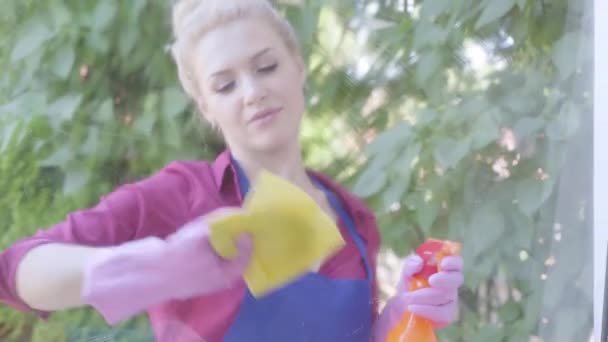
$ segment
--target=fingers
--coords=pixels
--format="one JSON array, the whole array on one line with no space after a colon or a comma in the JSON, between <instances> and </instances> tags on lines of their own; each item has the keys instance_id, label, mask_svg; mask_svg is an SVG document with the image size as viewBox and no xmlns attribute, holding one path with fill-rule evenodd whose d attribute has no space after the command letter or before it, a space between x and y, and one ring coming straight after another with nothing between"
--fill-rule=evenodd
<instances>
[{"instance_id":1,"label":"fingers","mask_svg":"<svg viewBox=\"0 0 608 342\"><path fill-rule=\"evenodd\" d=\"M447 272L443 271L445 272L440 272L433 275L429 278L429 283L431 287L440 289L445 290L457 290L464 282L464 275L460 272L450 271L452 272Z\"/></svg>"},{"instance_id":2,"label":"fingers","mask_svg":"<svg viewBox=\"0 0 608 342\"><path fill-rule=\"evenodd\" d=\"M451 271L462 272L463 268L463 259L462 257L458 255L453 255L455 256L447 256L442 259L441 265L440 269L443 271Z\"/></svg>"},{"instance_id":3,"label":"fingers","mask_svg":"<svg viewBox=\"0 0 608 342\"><path fill-rule=\"evenodd\" d=\"M388 319L392 321L398 321L403 315L406 311L409 304L409 299L407 294L398 294L391 298L387 303L383 311L383 315L387 315Z\"/></svg>"},{"instance_id":4,"label":"fingers","mask_svg":"<svg viewBox=\"0 0 608 342\"><path fill-rule=\"evenodd\" d=\"M167 237L167 242L173 245L177 245L182 246L193 243L193 241L199 241L205 238L209 235L209 230L207 225L204 221L199 218L189 222Z\"/></svg>"},{"instance_id":5,"label":"fingers","mask_svg":"<svg viewBox=\"0 0 608 342\"><path fill-rule=\"evenodd\" d=\"M440 327L449 323L455 320L457 312L457 306L454 302L444 305L440 306L422 305L411 305L407 308L412 313L430 320Z\"/></svg>"},{"instance_id":6,"label":"fingers","mask_svg":"<svg viewBox=\"0 0 608 342\"><path fill-rule=\"evenodd\" d=\"M423 265L423 260L417 254L412 254L407 257L404 261L399 281L397 285L397 292L401 292L408 291L409 286L412 276L417 273L422 269Z\"/></svg>"},{"instance_id":7,"label":"fingers","mask_svg":"<svg viewBox=\"0 0 608 342\"><path fill-rule=\"evenodd\" d=\"M221 260L221 267L223 267L225 272L233 274L240 274L244 272L249 264L252 255L253 249L253 241L250 235L246 234L241 234L237 239L236 244L238 252L237 257L227 260Z\"/></svg>"},{"instance_id":8,"label":"fingers","mask_svg":"<svg viewBox=\"0 0 608 342\"><path fill-rule=\"evenodd\" d=\"M407 307L407 310L417 315L428 319L432 321L435 328L442 328L452 323L456 318L458 307L458 288L464 283L463 266L463 260L460 255L443 257L440 267L441 271L432 275L429 279L429 283L430 287L408 292L404 285L408 286L413 276L421 270L423 266L423 261L418 255L412 255L406 258L402 271L402 275L398 291L405 291L396 299L397 307Z\"/></svg>"},{"instance_id":9,"label":"fingers","mask_svg":"<svg viewBox=\"0 0 608 342\"><path fill-rule=\"evenodd\" d=\"M413 254L412 254L405 259L403 268L402 269L402 275L405 277L410 278L415 274L422 270L423 265L423 261L421 257L417 255Z\"/></svg>"},{"instance_id":10,"label":"fingers","mask_svg":"<svg viewBox=\"0 0 608 342\"><path fill-rule=\"evenodd\" d=\"M451 303L456 299L456 294L452 292L447 292L444 290L433 288L425 288L410 292L405 294L409 305L422 305L439 306Z\"/></svg>"},{"instance_id":11,"label":"fingers","mask_svg":"<svg viewBox=\"0 0 608 342\"><path fill-rule=\"evenodd\" d=\"M409 293L408 308L409 311L415 314L433 321L435 326L440 327L447 324L455 319L458 307L457 292L446 292L446 291L433 288L426 288Z\"/></svg>"},{"instance_id":12,"label":"fingers","mask_svg":"<svg viewBox=\"0 0 608 342\"><path fill-rule=\"evenodd\" d=\"M252 237L248 234L242 234L237 238L236 245L239 252L237 258L237 259L241 259L248 260L251 256L253 249L253 241Z\"/></svg>"}]
</instances>

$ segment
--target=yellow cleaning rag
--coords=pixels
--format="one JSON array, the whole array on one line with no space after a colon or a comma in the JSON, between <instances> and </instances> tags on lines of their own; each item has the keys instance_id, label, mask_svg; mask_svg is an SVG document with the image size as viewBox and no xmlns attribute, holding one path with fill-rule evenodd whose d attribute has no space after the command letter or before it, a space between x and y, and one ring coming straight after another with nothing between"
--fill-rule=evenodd
<instances>
[{"instance_id":1,"label":"yellow cleaning rag","mask_svg":"<svg viewBox=\"0 0 608 342\"><path fill-rule=\"evenodd\" d=\"M237 253L235 242L237 236L242 233L248 233L253 238L253 253L251 263L244 276L246 282L251 292L255 297L259 297L287 283L308 271L315 264L330 256L342 247L345 243L333 219L326 214L311 197L292 184L268 172L261 172L245 200L244 212L210 221L210 242L219 255L226 258L234 257Z\"/></svg>"}]
</instances>

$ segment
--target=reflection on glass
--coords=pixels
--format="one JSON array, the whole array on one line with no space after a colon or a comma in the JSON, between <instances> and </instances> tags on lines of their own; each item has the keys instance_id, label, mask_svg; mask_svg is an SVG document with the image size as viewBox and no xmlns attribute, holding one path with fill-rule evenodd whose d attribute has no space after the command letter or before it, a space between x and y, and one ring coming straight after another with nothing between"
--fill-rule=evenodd
<instances>
[{"instance_id":1,"label":"reflection on glass","mask_svg":"<svg viewBox=\"0 0 608 342\"><path fill-rule=\"evenodd\" d=\"M278 1L280 10L293 25L301 43L307 71L305 86L306 111L301 128L305 164L332 177L363 199L375 213L382 239L377 268L380 310L395 293L405 256L428 237L462 241L466 281L460 292L458 321L437 333L440 341L584 341L590 337L592 321L591 145L592 141L591 30L591 1L560 0L548 2L528 0L312 1ZM213 160L224 148L223 140L212 126L201 122L200 107L190 101L181 87L171 54L170 3L163 1L106 1L94 3L10 2L0 17L1 32L12 32L0 37L0 174L0 246L3 250L39 229L61 222L67 213L90 206L121 185L142 180L174 160ZM36 341L154 340L148 317L142 315L110 328L94 310L78 309L54 313L47 322L3 306L0 310L0 339ZM209 90L233 86L225 76ZM190 329L177 319L171 330L183 333ZM258 68L271 67L273 60L258 60Z\"/></svg>"}]
</instances>

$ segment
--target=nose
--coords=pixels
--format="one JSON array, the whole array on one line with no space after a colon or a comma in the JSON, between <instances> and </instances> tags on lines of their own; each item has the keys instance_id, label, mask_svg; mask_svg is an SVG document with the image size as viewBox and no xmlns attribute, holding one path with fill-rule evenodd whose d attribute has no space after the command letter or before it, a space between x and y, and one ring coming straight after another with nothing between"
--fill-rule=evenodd
<instances>
[{"instance_id":1,"label":"nose","mask_svg":"<svg viewBox=\"0 0 608 342\"><path fill-rule=\"evenodd\" d=\"M262 81L253 77L246 77L243 81L242 85L244 101L246 105L254 105L259 103L264 100L267 96L267 90L264 85Z\"/></svg>"}]
</instances>

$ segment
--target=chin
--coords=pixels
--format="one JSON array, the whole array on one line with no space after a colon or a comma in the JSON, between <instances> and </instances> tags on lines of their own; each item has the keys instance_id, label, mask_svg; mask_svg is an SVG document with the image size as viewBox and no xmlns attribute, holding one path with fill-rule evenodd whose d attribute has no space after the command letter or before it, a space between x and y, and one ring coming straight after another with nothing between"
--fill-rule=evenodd
<instances>
[{"instance_id":1,"label":"chin","mask_svg":"<svg viewBox=\"0 0 608 342\"><path fill-rule=\"evenodd\" d=\"M252 140L252 146L254 146L256 150L260 151L269 152L275 151L290 145L293 144L294 136L290 136L284 133L282 134L268 134L269 132L266 134L264 134L253 139Z\"/></svg>"}]
</instances>

